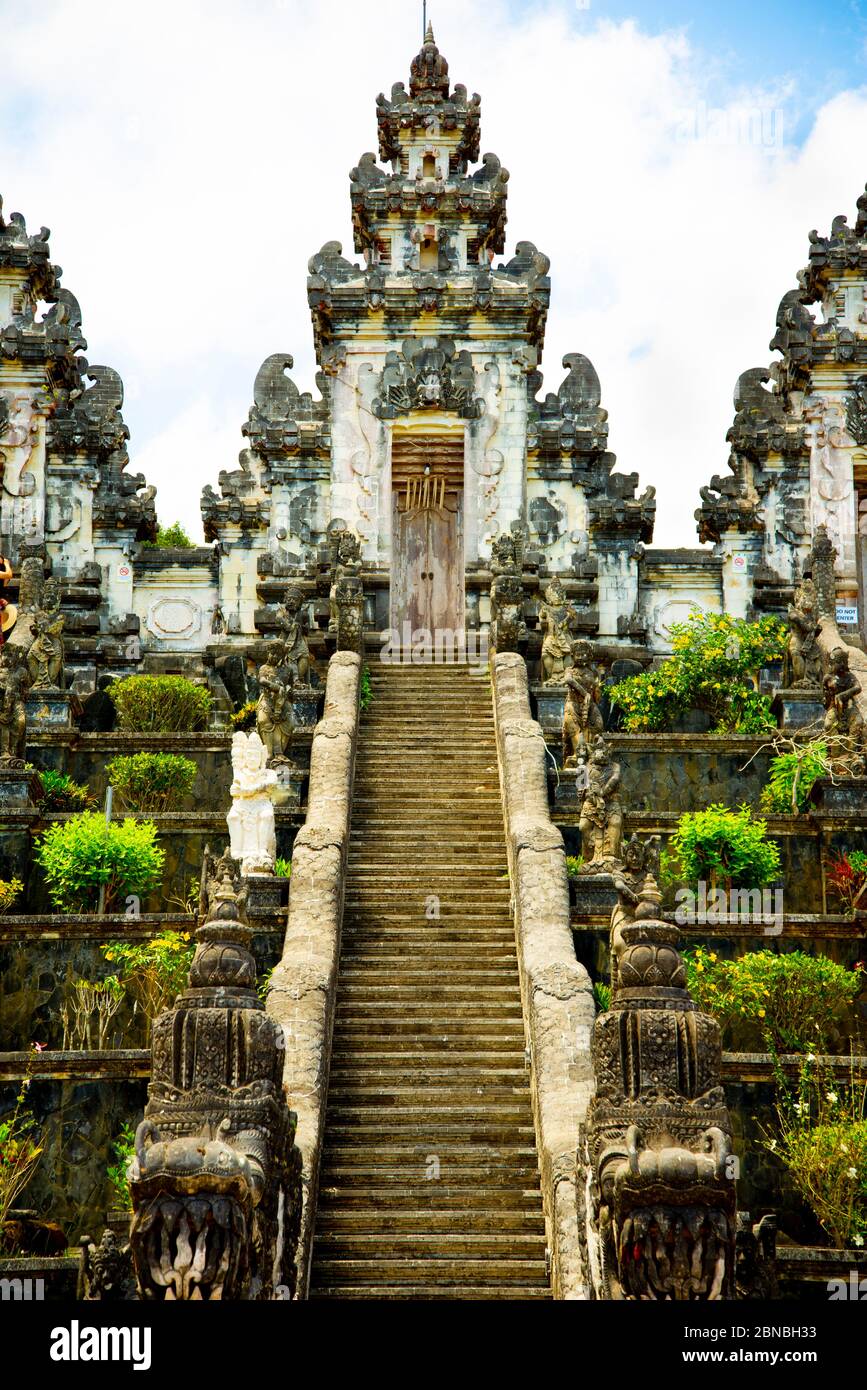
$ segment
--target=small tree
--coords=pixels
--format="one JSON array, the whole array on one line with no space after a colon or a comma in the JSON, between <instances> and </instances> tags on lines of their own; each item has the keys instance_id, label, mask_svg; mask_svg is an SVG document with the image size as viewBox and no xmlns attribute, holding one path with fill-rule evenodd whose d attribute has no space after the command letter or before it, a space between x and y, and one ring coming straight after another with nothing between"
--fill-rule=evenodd
<instances>
[{"instance_id":1,"label":"small tree","mask_svg":"<svg viewBox=\"0 0 867 1390\"><path fill-rule=\"evenodd\" d=\"M668 881L681 879L692 887L703 881L713 888L764 887L778 876L780 867L779 849L767 836L766 821L759 819L754 820L750 808L745 805L735 812L720 804L713 804L704 811L683 813L663 856L663 870Z\"/></svg>"},{"instance_id":2,"label":"small tree","mask_svg":"<svg viewBox=\"0 0 867 1390\"><path fill-rule=\"evenodd\" d=\"M84 812L65 821L52 824L37 842L34 858L42 867L52 901L63 913L90 912L97 910L101 888L105 889L104 906L109 913L128 895L144 896L158 886L162 877L165 853L156 843L157 828L153 823L129 818L108 823L100 812Z\"/></svg>"}]
</instances>

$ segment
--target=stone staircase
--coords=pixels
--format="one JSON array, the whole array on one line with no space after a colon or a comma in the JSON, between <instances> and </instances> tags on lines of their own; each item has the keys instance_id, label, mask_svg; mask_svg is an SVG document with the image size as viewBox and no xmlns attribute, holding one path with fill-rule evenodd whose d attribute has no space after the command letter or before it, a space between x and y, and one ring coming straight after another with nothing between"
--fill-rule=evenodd
<instances>
[{"instance_id":1,"label":"stone staircase","mask_svg":"<svg viewBox=\"0 0 867 1390\"><path fill-rule=\"evenodd\" d=\"M490 691L486 678L463 666L402 667L371 664L373 704L362 717L353 807L344 929L310 1292L310 1298L374 1299L546 1299L550 1291L508 879Z\"/></svg>"}]
</instances>

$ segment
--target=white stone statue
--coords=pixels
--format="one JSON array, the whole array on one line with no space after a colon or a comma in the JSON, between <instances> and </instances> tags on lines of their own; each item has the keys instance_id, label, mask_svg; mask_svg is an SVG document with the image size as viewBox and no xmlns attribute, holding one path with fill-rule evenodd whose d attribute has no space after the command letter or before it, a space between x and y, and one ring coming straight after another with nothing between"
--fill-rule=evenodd
<instances>
[{"instance_id":1,"label":"white stone statue","mask_svg":"<svg viewBox=\"0 0 867 1390\"><path fill-rule=\"evenodd\" d=\"M276 856L276 838L274 808L272 798L278 784L277 773L267 767L267 751L257 732L234 734L232 745L233 780L230 791L233 801L227 817L232 857L241 863L241 873L246 876L273 873Z\"/></svg>"}]
</instances>

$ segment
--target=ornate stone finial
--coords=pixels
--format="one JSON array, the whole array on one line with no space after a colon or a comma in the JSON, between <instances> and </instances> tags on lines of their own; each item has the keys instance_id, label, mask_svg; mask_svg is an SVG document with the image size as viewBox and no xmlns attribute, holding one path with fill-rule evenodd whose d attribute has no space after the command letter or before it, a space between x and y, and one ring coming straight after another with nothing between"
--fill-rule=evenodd
<instances>
[{"instance_id":1,"label":"ornate stone finial","mask_svg":"<svg viewBox=\"0 0 867 1390\"><path fill-rule=\"evenodd\" d=\"M422 48L416 57L412 60L410 80L410 94L413 98L423 95L447 98L449 94L449 69L447 61L441 54L434 39L432 26L429 22Z\"/></svg>"},{"instance_id":2,"label":"ornate stone finial","mask_svg":"<svg viewBox=\"0 0 867 1390\"><path fill-rule=\"evenodd\" d=\"M284 1047L282 1029L267 1016L256 989L257 970L251 950L252 929L242 922L231 875L225 875L211 897L205 921L196 930L197 945L186 992L155 1021L153 1037L153 1070L144 1120L139 1127L130 1175L133 1216L130 1239L141 1297L165 1300L261 1300L273 1298L276 1284L292 1290L295 1280L294 1254L300 1215L300 1155L294 1145L295 1119L282 1094Z\"/></svg>"},{"instance_id":3,"label":"ornate stone finial","mask_svg":"<svg viewBox=\"0 0 867 1390\"><path fill-rule=\"evenodd\" d=\"M711 1016L700 1013L688 993L677 928L659 920L660 893L650 872L639 888L633 921L621 921L614 949L611 1008L595 1022L591 1054L598 1087L588 1109L586 1158L591 1172L587 1227L593 1294L598 1299L712 1301L734 1296L735 1198L730 1119L720 1081L721 1046L719 1026Z\"/></svg>"}]
</instances>

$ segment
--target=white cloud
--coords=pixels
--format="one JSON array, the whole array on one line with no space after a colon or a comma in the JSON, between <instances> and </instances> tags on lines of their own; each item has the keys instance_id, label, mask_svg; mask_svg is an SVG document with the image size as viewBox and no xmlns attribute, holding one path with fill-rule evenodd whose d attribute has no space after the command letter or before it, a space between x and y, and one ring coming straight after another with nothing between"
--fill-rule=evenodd
<instances>
[{"instance_id":1,"label":"white cloud","mask_svg":"<svg viewBox=\"0 0 867 1390\"><path fill-rule=\"evenodd\" d=\"M132 464L158 485L160 517L198 529L199 489L236 461L256 368L271 351L293 352L299 387L311 388L314 368L305 287L307 258L328 238L351 246L347 173L363 150L376 148L374 96L407 74L420 39L415 2L383 0L374 9L330 0L259 3L154 0L148 5L45 3L31 16L7 0L1 6L5 72L0 100L0 187L7 209L52 226L52 252L82 304L90 361L114 364L127 382L127 418L132 431ZM777 304L806 259L808 230L853 207L866 171L859 159L867 141L867 91L844 92L821 108L804 146L769 149L738 137L736 118L755 110L771 135L774 109L796 99L776 74L765 92L722 89L712 61L678 33L646 34L633 22L614 24L557 3L516 11L501 0L478 6L438 0L433 18L454 79L483 94L482 149L494 149L511 171L509 243L530 238L552 258L553 298L545 359L546 390L557 387L564 352L583 350L599 369L618 466L658 486L657 543L692 545L699 486L725 468L732 388L740 370L767 363Z\"/></svg>"}]
</instances>

